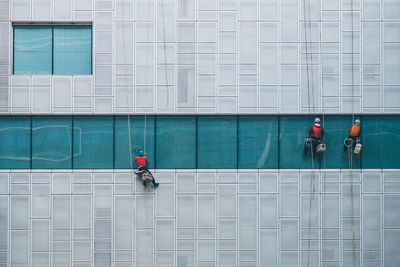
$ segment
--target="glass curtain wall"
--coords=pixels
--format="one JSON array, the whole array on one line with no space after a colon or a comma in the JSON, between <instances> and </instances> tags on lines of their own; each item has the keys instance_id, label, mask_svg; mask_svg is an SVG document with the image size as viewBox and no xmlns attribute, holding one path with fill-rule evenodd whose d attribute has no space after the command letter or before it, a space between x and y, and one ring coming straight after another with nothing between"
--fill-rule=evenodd
<instances>
[{"instance_id":1,"label":"glass curtain wall","mask_svg":"<svg viewBox=\"0 0 400 267\"><path fill-rule=\"evenodd\" d=\"M321 155L313 154L313 165L311 159L311 153L303 150L308 131L314 120L311 116L129 116L104 116L0 116L0 168L5 169L128 169L137 167L133 159L141 149L149 159L149 168L176 169L308 169L313 167L322 169L337 168L400 168L400 134L400 116L376 116L368 115L355 117L361 119L361 142L363 146L361 154L350 157L344 151L344 141L353 122L352 116L329 115L321 117L325 129L324 142L328 149Z\"/></svg>"}]
</instances>

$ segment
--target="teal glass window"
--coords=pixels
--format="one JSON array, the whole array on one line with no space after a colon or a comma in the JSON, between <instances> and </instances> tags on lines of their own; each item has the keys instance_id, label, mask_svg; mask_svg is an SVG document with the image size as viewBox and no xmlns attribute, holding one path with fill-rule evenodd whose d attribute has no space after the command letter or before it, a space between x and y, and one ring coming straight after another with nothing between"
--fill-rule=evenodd
<instances>
[{"instance_id":1,"label":"teal glass window","mask_svg":"<svg viewBox=\"0 0 400 267\"><path fill-rule=\"evenodd\" d=\"M52 26L14 26L14 65L13 64L15 74L52 74Z\"/></svg>"},{"instance_id":2,"label":"teal glass window","mask_svg":"<svg viewBox=\"0 0 400 267\"><path fill-rule=\"evenodd\" d=\"M14 48L13 52L14 62L14 74L46 74L69 75L88 75L92 73L92 26L84 25L64 26L14 25L13 29L14 33Z\"/></svg>"},{"instance_id":3,"label":"teal glass window","mask_svg":"<svg viewBox=\"0 0 400 267\"><path fill-rule=\"evenodd\" d=\"M74 117L73 134L73 168L92 169L98 168L102 169L113 168L114 166L113 162L114 148L114 129L113 125L114 121L112 117Z\"/></svg>"},{"instance_id":4,"label":"teal glass window","mask_svg":"<svg viewBox=\"0 0 400 267\"><path fill-rule=\"evenodd\" d=\"M54 26L54 74L62 74L66 75L81 74L91 74L92 70L91 53L92 55L91 35L92 37L91 26Z\"/></svg>"},{"instance_id":5,"label":"teal glass window","mask_svg":"<svg viewBox=\"0 0 400 267\"><path fill-rule=\"evenodd\" d=\"M367 116L361 119L362 135L363 146L362 155L362 168L400 168L400 116Z\"/></svg>"},{"instance_id":6,"label":"teal glass window","mask_svg":"<svg viewBox=\"0 0 400 267\"><path fill-rule=\"evenodd\" d=\"M49 169L62 168L67 169L72 168L72 161L71 157L72 153L72 117L55 117L32 117L32 168L44 168Z\"/></svg>"},{"instance_id":7,"label":"teal glass window","mask_svg":"<svg viewBox=\"0 0 400 267\"><path fill-rule=\"evenodd\" d=\"M197 168L237 168L237 117L225 116L198 116L197 121Z\"/></svg>"},{"instance_id":8,"label":"teal glass window","mask_svg":"<svg viewBox=\"0 0 400 267\"><path fill-rule=\"evenodd\" d=\"M311 155L308 153L304 154L304 147L305 141L307 137L309 128L314 123L314 118L309 116L281 116L279 122L279 149L280 147L279 156L279 168L289 169L302 168L310 169L312 166ZM321 161L319 157L314 157L314 167L319 168Z\"/></svg>"},{"instance_id":9,"label":"teal glass window","mask_svg":"<svg viewBox=\"0 0 400 267\"><path fill-rule=\"evenodd\" d=\"M144 150L150 162L149 168L182 169L227 169L274 169L278 168L283 169L338 168L345 169L350 168L348 154L343 152L344 139L348 136L348 130L353 121L352 116L331 115L321 116L325 131L324 142L327 146L326 152L321 156L314 155L314 164L312 164L310 152L304 153L304 145L308 131L314 120L312 116L159 116L134 116L123 116L0 116L0 169L113 169L126 169L138 167L133 159L139 150ZM363 148L360 156L352 156L352 168L396 169L400 168L400 156L397 152L400 148L400 115L365 115L360 117L362 130L361 137Z\"/></svg>"},{"instance_id":10,"label":"teal glass window","mask_svg":"<svg viewBox=\"0 0 400 267\"><path fill-rule=\"evenodd\" d=\"M115 168L130 168L132 163L133 168L137 168L136 162L132 159L130 157L134 158L139 150L143 150L145 153L149 161L149 168L154 168L155 164L155 139L155 120L154 116L140 116L130 117L129 125L127 116L115 117ZM129 142L128 126L130 126L131 144ZM131 152L128 150L131 146Z\"/></svg>"},{"instance_id":11,"label":"teal glass window","mask_svg":"<svg viewBox=\"0 0 400 267\"><path fill-rule=\"evenodd\" d=\"M244 116L240 116L239 119L239 161L239 168L278 168L278 117Z\"/></svg>"},{"instance_id":12,"label":"teal glass window","mask_svg":"<svg viewBox=\"0 0 400 267\"><path fill-rule=\"evenodd\" d=\"M30 168L30 157L31 135L31 117L14 117L0 117L0 168L7 169L21 169Z\"/></svg>"},{"instance_id":13,"label":"teal glass window","mask_svg":"<svg viewBox=\"0 0 400 267\"><path fill-rule=\"evenodd\" d=\"M350 168L350 160L351 162L352 168L360 168L361 160L359 156L354 156L350 159L348 153L342 153L344 150L344 140L349 136L348 131L349 127L354 123L352 116L324 116L324 121L323 123L325 132L325 136L324 141L328 149L324 152L325 160L321 164L321 168Z\"/></svg>"},{"instance_id":14,"label":"teal glass window","mask_svg":"<svg viewBox=\"0 0 400 267\"><path fill-rule=\"evenodd\" d=\"M196 118L193 116L159 116L156 121L156 148L157 168L196 168Z\"/></svg>"}]
</instances>

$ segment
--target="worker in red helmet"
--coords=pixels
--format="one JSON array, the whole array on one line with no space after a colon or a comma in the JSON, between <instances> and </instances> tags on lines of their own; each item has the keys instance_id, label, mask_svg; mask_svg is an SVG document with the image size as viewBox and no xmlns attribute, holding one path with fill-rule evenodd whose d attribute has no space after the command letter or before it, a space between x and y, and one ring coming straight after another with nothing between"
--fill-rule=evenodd
<instances>
[{"instance_id":1,"label":"worker in red helmet","mask_svg":"<svg viewBox=\"0 0 400 267\"><path fill-rule=\"evenodd\" d=\"M152 174L148 169L148 160L144 153L144 151L140 150L138 153L138 157L137 155L134 159L136 162L138 167L138 171L144 171L148 172L151 175L152 179L151 183L152 182L154 187L158 187L160 183L156 183L156 182L153 175ZM147 186L147 182L145 181L143 181L143 185L146 187Z\"/></svg>"},{"instance_id":2,"label":"worker in red helmet","mask_svg":"<svg viewBox=\"0 0 400 267\"><path fill-rule=\"evenodd\" d=\"M324 129L320 122L321 122L320 118L315 118L314 124L310 127L308 134L308 137L319 141L323 139L324 133Z\"/></svg>"},{"instance_id":3,"label":"worker in red helmet","mask_svg":"<svg viewBox=\"0 0 400 267\"><path fill-rule=\"evenodd\" d=\"M321 126L321 122L320 118L315 118L314 123L310 128L308 132L308 139L311 143L313 151L316 152L316 149L319 144L321 144L324 136L324 129L322 125ZM307 141L305 145L304 153L307 153L308 150Z\"/></svg>"}]
</instances>

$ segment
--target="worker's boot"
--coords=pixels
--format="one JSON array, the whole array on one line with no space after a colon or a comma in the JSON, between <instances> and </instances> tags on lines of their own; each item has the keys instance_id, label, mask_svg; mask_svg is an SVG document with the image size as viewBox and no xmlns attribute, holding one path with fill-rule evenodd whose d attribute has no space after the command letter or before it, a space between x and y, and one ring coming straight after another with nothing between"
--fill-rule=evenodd
<instances>
[{"instance_id":1,"label":"worker's boot","mask_svg":"<svg viewBox=\"0 0 400 267\"><path fill-rule=\"evenodd\" d=\"M155 178L154 180L154 176L152 181L154 188L157 188L159 185L159 183L156 183Z\"/></svg>"}]
</instances>

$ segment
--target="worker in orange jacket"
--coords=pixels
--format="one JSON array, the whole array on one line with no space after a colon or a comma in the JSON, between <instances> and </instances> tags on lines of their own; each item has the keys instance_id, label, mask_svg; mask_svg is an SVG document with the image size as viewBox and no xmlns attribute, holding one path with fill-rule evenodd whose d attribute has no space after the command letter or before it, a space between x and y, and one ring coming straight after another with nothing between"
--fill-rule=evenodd
<instances>
[{"instance_id":1,"label":"worker in orange jacket","mask_svg":"<svg viewBox=\"0 0 400 267\"><path fill-rule=\"evenodd\" d=\"M354 150L355 145L360 142L360 137L361 131L360 120L358 119L356 119L353 125L350 126L348 130L348 134L349 134L347 138L348 139L352 140L352 150ZM348 147L345 143L344 147L344 151L342 152L346 152Z\"/></svg>"}]
</instances>

